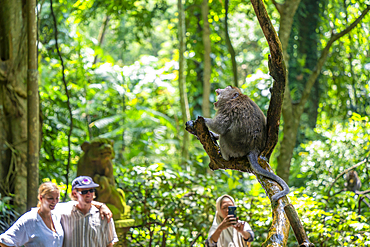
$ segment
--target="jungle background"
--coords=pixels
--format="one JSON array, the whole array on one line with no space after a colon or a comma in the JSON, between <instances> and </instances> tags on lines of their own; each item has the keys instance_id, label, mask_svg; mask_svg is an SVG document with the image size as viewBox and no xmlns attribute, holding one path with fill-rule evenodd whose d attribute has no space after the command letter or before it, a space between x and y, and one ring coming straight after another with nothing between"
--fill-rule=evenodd
<instances>
[{"instance_id":1,"label":"jungle background","mask_svg":"<svg viewBox=\"0 0 370 247\"><path fill-rule=\"evenodd\" d=\"M80 144L98 137L114 140L114 164L116 184L125 191L132 218L138 222L128 233L129 246L203 246L214 216L216 198L226 192L237 199L239 217L248 221L257 236L251 246L260 246L266 238L271 221L270 201L253 175L229 170L212 172L209 168L207 156L198 140L185 131L185 122L198 116L212 117L215 112L212 106L216 99L214 89L236 84L257 103L266 114L272 83L267 64L269 49L251 5L248 1L230 0L190 0L186 1L164 0L117 0L113 1L93 0L37 1L38 58L40 114L40 134L39 183L48 180L56 182L61 188L61 201L68 200L69 184L76 175L76 164L82 153ZM370 144L370 52L369 48L370 26L369 1L339 0L295 0L277 1L265 0L265 6L281 40L288 72L288 82L284 99L278 145L270 161L275 170L291 187L290 200L295 207L310 239L316 246L370 246L370 201L366 196L345 190L345 171L353 168L358 173L362 183L361 191L369 190L370 166L368 159ZM6 230L18 216L26 210L26 144L27 134L26 121L27 35L26 0L0 0L0 232ZM297 242L291 232L287 246L296 246Z\"/></svg>"}]
</instances>

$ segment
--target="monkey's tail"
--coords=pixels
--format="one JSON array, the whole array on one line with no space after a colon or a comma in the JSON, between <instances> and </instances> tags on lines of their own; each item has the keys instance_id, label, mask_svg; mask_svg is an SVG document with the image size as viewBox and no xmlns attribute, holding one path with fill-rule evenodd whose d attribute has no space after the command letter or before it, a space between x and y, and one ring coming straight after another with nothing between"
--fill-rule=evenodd
<instances>
[{"instance_id":1,"label":"monkey's tail","mask_svg":"<svg viewBox=\"0 0 370 247\"><path fill-rule=\"evenodd\" d=\"M271 198L273 201L277 201L280 198L287 195L290 192L289 187L283 179L273 173L266 170L261 167L258 163L258 156L255 152L251 151L247 156L252 168L256 173L266 177L273 180L279 184L282 188L283 190L273 195Z\"/></svg>"}]
</instances>

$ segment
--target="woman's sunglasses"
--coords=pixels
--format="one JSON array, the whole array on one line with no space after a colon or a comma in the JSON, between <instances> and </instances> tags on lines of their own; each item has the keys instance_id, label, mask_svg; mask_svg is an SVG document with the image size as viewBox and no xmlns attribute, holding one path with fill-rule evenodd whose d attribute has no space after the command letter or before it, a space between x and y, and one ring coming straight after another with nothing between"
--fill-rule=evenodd
<instances>
[{"instance_id":1,"label":"woman's sunglasses","mask_svg":"<svg viewBox=\"0 0 370 247\"><path fill-rule=\"evenodd\" d=\"M95 189L90 189L88 190L76 191L82 195L84 195L88 193L88 192L93 193L95 192Z\"/></svg>"}]
</instances>

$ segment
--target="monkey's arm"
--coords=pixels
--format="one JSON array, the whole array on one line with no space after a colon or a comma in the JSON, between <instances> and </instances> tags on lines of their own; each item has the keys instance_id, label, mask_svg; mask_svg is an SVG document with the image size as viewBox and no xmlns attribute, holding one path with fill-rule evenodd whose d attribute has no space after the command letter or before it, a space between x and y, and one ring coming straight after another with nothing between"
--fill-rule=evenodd
<instances>
[{"instance_id":1,"label":"monkey's arm","mask_svg":"<svg viewBox=\"0 0 370 247\"><path fill-rule=\"evenodd\" d=\"M258 163L258 157L256 153L251 151L248 155L248 159L250 163L252 170L257 173L273 180L279 184L282 187L283 191L281 191L275 194L271 197L272 201L276 201L280 198L287 195L289 192L289 187L283 179L273 173L266 170L261 167Z\"/></svg>"},{"instance_id":2,"label":"monkey's arm","mask_svg":"<svg viewBox=\"0 0 370 247\"><path fill-rule=\"evenodd\" d=\"M225 118L218 115L216 115L213 119L209 118L204 118L206 124L209 129L217 134L222 135L223 135L228 131L231 124L230 118Z\"/></svg>"}]
</instances>

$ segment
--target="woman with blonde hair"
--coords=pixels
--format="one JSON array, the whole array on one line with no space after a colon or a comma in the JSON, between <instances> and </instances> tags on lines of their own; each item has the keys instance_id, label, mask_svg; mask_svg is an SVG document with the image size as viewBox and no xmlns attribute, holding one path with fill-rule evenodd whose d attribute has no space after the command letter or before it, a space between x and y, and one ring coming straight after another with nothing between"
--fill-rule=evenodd
<instances>
[{"instance_id":1,"label":"woman with blonde hair","mask_svg":"<svg viewBox=\"0 0 370 247\"><path fill-rule=\"evenodd\" d=\"M216 200L216 214L207 239L206 244L207 247L243 247L250 246L250 242L252 242L254 238L254 234L250 227L248 223L244 221L240 221L232 215L228 215L228 206L235 206L235 201L231 196L227 195L223 195Z\"/></svg>"},{"instance_id":2,"label":"woman with blonde hair","mask_svg":"<svg viewBox=\"0 0 370 247\"><path fill-rule=\"evenodd\" d=\"M59 201L59 189L53 182L46 182L40 185L38 196L39 202L37 207L32 209L24 214L4 233L0 235L0 246L4 247L11 246L39 247L62 247L63 243L64 233L60 221L60 216L53 214L52 210Z\"/></svg>"}]
</instances>

